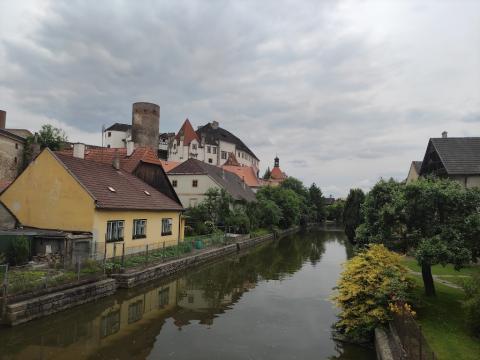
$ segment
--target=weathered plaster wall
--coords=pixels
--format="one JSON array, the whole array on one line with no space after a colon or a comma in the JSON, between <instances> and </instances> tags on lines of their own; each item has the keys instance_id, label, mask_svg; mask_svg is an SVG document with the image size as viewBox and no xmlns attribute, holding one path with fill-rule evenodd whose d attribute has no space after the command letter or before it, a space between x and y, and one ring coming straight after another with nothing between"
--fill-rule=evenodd
<instances>
[{"instance_id":1,"label":"weathered plaster wall","mask_svg":"<svg viewBox=\"0 0 480 360\"><path fill-rule=\"evenodd\" d=\"M23 167L23 150L24 146L23 142L17 141L10 138L6 136L0 134L0 180L14 180L18 175Z\"/></svg>"},{"instance_id":2,"label":"weathered plaster wall","mask_svg":"<svg viewBox=\"0 0 480 360\"><path fill-rule=\"evenodd\" d=\"M90 232L93 224L94 204L93 200L85 190L49 151L43 151L11 185L0 197L1 200L23 225L32 227Z\"/></svg>"}]
</instances>

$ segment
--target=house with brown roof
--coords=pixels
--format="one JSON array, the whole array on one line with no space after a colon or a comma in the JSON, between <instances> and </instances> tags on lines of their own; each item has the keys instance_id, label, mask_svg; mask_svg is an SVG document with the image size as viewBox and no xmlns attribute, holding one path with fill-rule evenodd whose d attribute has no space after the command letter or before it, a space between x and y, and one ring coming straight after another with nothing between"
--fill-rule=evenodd
<instances>
[{"instance_id":1,"label":"house with brown roof","mask_svg":"<svg viewBox=\"0 0 480 360\"><path fill-rule=\"evenodd\" d=\"M248 202L255 201L255 194L247 185L245 181L234 173L213 165L207 164L199 160L191 158L177 166L172 170L168 172L168 176L172 184L184 207L192 207L197 205L206 198L205 193L212 188L223 189L232 196L234 200L242 202Z\"/></svg>"},{"instance_id":2,"label":"house with brown roof","mask_svg":"<svg viewBox=\"0 0 480 360\"><path fill-rule=\"evenodd\" d=\"M0 200L18 220L23 227L57 230L77 234L91 234L91 251L105 249L108 256L112 256L116 247L124 247L126 254L144 250L146 246L168 246L178 244L183 238L183 225L182 213L184 209L178 201L150 185L134 174L134 170L147 158L141 158L136 167L127 162L123 169L118 158L109 164L59 152L55 153L46 148L30 164L20 176L1 193Z\"/></svg>"},{"instance_id":3,"label":"house with brown roof","mask_svg":"<svg viewBox=\"0 0 480 360\"><path fill-rule=\"evenodd\" d=\"M468 188L475 187L480 187L480 137L448 137L447 132L443 132L441 138L430 138L426 150L420 169L420 176L429 176L446 177L456 181Z\"/></svg>"}]
</instances>

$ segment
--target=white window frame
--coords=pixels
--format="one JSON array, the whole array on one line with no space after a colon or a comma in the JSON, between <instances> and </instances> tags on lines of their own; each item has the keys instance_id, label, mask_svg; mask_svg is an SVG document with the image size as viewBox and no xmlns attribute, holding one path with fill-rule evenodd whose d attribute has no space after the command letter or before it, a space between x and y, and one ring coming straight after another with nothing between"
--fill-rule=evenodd
<instances>
[{"instance_id":1,"label":"white window frame","mask_svg":"<svg viewBox=\"0 0 480 360\"><path fill-rule=\"evenodd\" d=\"M171 218L164 218L162 219L161 228L161 236L165 236L172 235L173 221L173 219Z\"/></svg>"},{"instance_id":2,"label":"white window frame","mask_svg":"<svg viewBox=\"0 0 480 360\"><path fill-rule=\"evenodd\" d=\"M146 238L147 230L147 220L145 219L135 219L133 220L132 239L141 239Z\"/></svg>"},{"instance_id":3,"label":"white window frame","mask_svg":"<svg viewBox=\"0 0 480 360\"><path fill-rule=\"evenodd\" d=\"M124 220L111 220L107 222L106 242L110 242L123 241L124 239Z\"/></svg>"}]
</instances>

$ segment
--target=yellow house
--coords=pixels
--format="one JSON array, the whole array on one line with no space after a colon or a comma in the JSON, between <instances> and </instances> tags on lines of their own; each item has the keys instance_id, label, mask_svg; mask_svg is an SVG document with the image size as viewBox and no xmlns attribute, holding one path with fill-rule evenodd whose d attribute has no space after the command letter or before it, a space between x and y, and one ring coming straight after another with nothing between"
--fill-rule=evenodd
<instances>
[{"instance_id":1,"label":"yellow house","mask_svg":"<svg viewBox=\"0 0 480 360\"><path fill-rule=\"evenodd\" d=\"M123 251L117 246L125 247L125 254L144 251L147 244L150 248L174 245L183 240L184 226L182 215L183 209L181 205L138 178L114 165L105 164L58 153L45 149L27 168L0 196L0 200L16 217L23 226L46 229L53 229L76 233L91 233L94 247L98 253L106 249L108 257L113 255L114 247L117 249L116 256Z\"/></svg>"}]
</instances>

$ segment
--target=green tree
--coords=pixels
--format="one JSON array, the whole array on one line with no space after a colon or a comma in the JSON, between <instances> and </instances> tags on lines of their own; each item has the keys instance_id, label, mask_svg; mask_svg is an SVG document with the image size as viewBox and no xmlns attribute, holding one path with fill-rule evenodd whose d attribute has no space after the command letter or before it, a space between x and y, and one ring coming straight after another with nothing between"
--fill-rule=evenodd
<instances>
[{"instance_id":1,"label":"green tree","mask_svg":"<svg viewBox=\"0 0 480 360\"><path fill-rule=\"evenodd\" d=\"M68 140L68 138L64 130L55 127L49 124L43 124L39 132L34 135L30 136L26 139L26 145L24 148L24 164L27 164L31 161L33 152L33 145L36 141L40 145L40 149L48 148L54 151L60 150Z\"/></svg>"},{"instance_id":2,"label":"green tree","mask_svg":"<svg viewBox=\"0 0 480 360\"><path fill-rule=\"evenodd\" d=\"M263 176L263 179L266 180L270 179L271 173L270 167L268 167L265 172Z\"/></svg>"},{"instance_id":3,"label":"green tree","mask_svg":"<svg viewBox=\"0 0 480 360\"><path fill-rule=\"evenodd\" d=\"M343 218L344 207L345 201L343 200L336 200L334 203L326 207L326 216L328 220L335 221L336 224L340 224L342 222Z\"/></svg>"},{"instance_id":4,"label":"green tree","mask_svg":"<svg viewBox=\"0 0 480 360\"><path fill-rule=\"evenodd\" d=\"M322 192L320 188L314 183L308 188L308 195L309 203L312 209L312 220L316 222L321 222L325 219L326 215L325 205Z\"/></svg>"},{"instance_id":5,"label":"green tree","mask_svg":"<svg viewBox=\"0 0 480 360\"><path fill-rule=\"evenodd\" d=\"M259 201L264 200L269 200L276 204L281 211L282 215L279 224L283 228L287 228L299 223L303 199L293 190L289 188L285 188L281 186L273 187L268 186L260 189L257 193L257 198Z\"/></svg>"},{"instance_id":6,"label":"green tree","mask_svg":"<svg viewBox=\"0 0 480 360\"><path fill-rule=\"evenodd\" d=\"M351 189L346 199L344 208L343 213L343 223L345 228L345 232L348 238L353 243L355 239L355 231L358 226L362 223L361 207L365 199L365 195L363 191L357 188L358 189Z\"/></svg>"}]
</instances>

